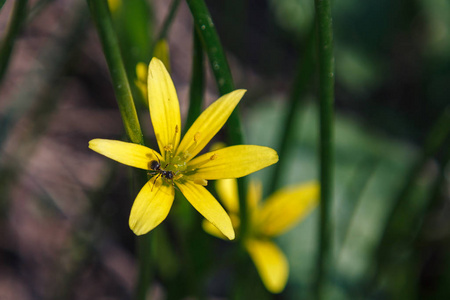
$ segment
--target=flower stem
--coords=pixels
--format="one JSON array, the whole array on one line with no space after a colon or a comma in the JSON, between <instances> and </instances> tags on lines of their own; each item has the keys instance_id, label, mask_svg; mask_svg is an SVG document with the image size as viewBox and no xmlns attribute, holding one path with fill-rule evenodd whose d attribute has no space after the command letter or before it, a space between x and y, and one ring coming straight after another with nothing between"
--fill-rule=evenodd
<instances>
[{"instance_id":1,"label":"flower stem","mask_svg":"<svg viewBox=\"0 0 450 300\"><path fill-rule=\"evenodd\" d=\"M128 79L124 66L116 34L115 34L108 6L106 0L87 0L92 16L95 21L105 56L110 72L115 93L120 111L127 135L131 142L143 145L144 143L143 137L132 95ZM139 267L139 272L135 298L141 300L146 298L151 276L150 259L150 235L148 234L137 238L138 245Z\"/></svg>"},{"instance_id":2,"label":"flower stem","mask_svg":"<svg viewBox=\"0 0 450 300\"><path fill-rule=\"evenodd\" d=\"M26 12L27 0L17 0L14 5L10 21L4 37L1 42L0 49L0 83L3 78L6 72L10 59L15 40L21 29L22 25L26 18Z\"/></svg>"},{"instance_id":3,"label":"flower stem","mask_svg":"<svg viewBox=\"0 0 450 300\"><path fill-rule=\"evenodd\" d=\"M187 0L190 9L194 19L196 29L207 53L218 88L221 95L229 93L235 89L230 69L222 46L209 12L203 0ZM230 141L233 145L238 144L243 144L243 133L238 110L237 107L230 117L227 124L228 128Z\"/></svg>"},{"instance_id":4,"label":"flower stem","mask_svg":"<svg viewBox=\"0 0 450 300\"><path fill-rule=\"evenodd\" d=\"M191 11L196 29L208 57L220 94L224 95L234 90L234 85L230 69L223 49L210 14L205 4L204 0L186 0ZM229 143L233 145L244 144L244 137L238 108L236 108L228 119L227 126ZM238 179L240 214L240 232L241 238L245 236L248 228L247 219L246 187L245 178Z\"/></svg>"},{"instance_id":5,"label":"flower stem","mask_svg":"<svg viewBox=\"0 0 450 300\"><path fill-rule=\"evenodd\" d=\"M334 123L333 113L334 107L334 71L333 38L331 8L331 0L315 0L316 21L317 27L319 83L320 123L320 140L319 144L320 158L320 183L321 187L320 196L320 220L319 251L317 259L317 273L315 291L317 299L322 298L322 292L324 284L324 278L327 266L330 261L331 247L331 229L330 210L332 206L333 188L333 171L334 159L333 155L334 151L333 133Z\"/></svg>"},{"instance_id":6,"label":"flower stem","mask_svg":"<svg viewBox=\"0 0 450 300\"><path fill-rule=\"evenodd\" d=\"M156 42L162 39L166 39L170 26L173 22L173 18L174 18L178 8L181 1L182 0L173 0L172 4L170 8L169 13L165 19L160 31L156 40L155 39Z\"/></svg>"},{"instance_id":7,"label":"flower stem","mask_svg":"<svg viewBox=\"0 0 450 300\"><path fill-rule=\"evenodd\" d=\"M203 51L200 39L198 34L194 29L193 38L193 54L192 71L192 75L190 89L190 101L188 113L186 123L184 128L185 132L192 125L201 112L203 96L204 88L204 76Z\"/></svg>"},{"instance_id":8,"label":"flower stem","mask_svg":"<svg viewBox=\"0 0 450 300\"><path fill-rule=\"evenodd\" d=\"M129 83L124 66L117 38L113 26L107 3L105 0L87 0L90 8L91 14L97 26L98 33L100 38L105 56L110 72L115 93L120 111L127 135L133 143L144 144L142 133L138 119L132 95Z\"/></svg>"}]
</instances>

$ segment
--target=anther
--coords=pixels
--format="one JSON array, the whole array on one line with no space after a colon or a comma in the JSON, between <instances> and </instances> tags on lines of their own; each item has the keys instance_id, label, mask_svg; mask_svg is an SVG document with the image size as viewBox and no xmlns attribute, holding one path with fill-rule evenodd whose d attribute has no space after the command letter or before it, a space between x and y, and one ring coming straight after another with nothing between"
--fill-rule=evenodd
<instances>
[{"instance_id":1,"label":"anther","mask_svg":"<svg viewBox=\"0 0 450 300\"><path fill-rule=\"evenodd\" d=\"M208 183L207 180L203 179L197 179L193 181L195 182L193 183L198 184L203 186L207 186Z\"/></svg>"},{"instance_id":2,"label":"anther","mask_svg":"<svg viewBox=\"0 0 450 300\"><path fill-rule=\"evenodd\" d=\"M194 142L197 143L200 138L200 132L197 132L194 136Z\"/></svg>"}]
</instances>

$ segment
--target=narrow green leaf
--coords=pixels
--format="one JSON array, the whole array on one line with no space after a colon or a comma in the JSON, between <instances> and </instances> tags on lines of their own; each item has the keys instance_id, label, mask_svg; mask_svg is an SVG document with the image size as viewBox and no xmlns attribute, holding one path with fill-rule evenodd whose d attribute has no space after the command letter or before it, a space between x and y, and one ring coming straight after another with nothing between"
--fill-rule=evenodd
<instances>
[{"instance_id":1,"label":"narrow green leaf","mask_svg":"<svg viewBox=\"0 0 450 300\"><path fill-rule=\"evenodd\" d=\"M107 63L109 68L116 97L126 132L130 140L134 143L143 144L143 137L136 111L129 83L122 59L120 50L116 35L114 31L110 14L106 0L87 0L93 18L97 26L98 33L100 38Z\"/></svg>"}]
</instances>

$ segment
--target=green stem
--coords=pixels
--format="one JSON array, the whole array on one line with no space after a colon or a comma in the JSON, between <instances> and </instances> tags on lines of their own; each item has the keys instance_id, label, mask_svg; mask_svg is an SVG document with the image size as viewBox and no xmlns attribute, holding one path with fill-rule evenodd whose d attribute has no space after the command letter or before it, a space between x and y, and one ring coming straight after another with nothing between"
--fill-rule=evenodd
<instances>
[{"instance_id":1,"label":"green stem","mask_svg":"<svg viewBox=\"0 0 450 300\"><path fill-rule=\"evenodd\" d=\"M168 38L167 37L170 26L172 23L178 8L181 1L182 0L173 0L172 4L170 8L168 16L165 19L160 32L159 31L158 37L156 40L156 42L162 39Z\"/></svg>"},{"instance_id":2,"label":"green stem","mask_svg":"<svg viewBox=\"0 0 450 300\"><path fill-rule=\"evenodd\" d=\"M129 83L123 63L119 46L112 22L107 3L105 0L87 0L93 18L96 23L98 32L109 69L120 112L121 113L127 135L133 143L144 144L143 137L136 111Z\"/></svg>"},{"instance_id":3,"label":"green stem","mask_svg":"<svg viewBox=\"0 0 450 300\"><path fill-rule=\"evenodd\" d=\"M110 72L115 93L120 111L127 135L131 142L143 145L144 143L143 137L126 72L124 66L117 38L113 26L107 3L105 0L87 0L90 8L91 14L96 23L98 32ZM150 235L148 234L137 238L138 245L139 265L139 275L136 288L136 299L142 300L146 298L151 276L151 270L150 266L151 262L149 258L150 252Z\"/></svg>"},{"instance_id":4,"label":"green stem","mask_svg":"<svg viewBox=\"0 0 450 300\"><path fill-rule=\"evenodd\" d=\"M26 18L26 12L27 0L16 0L12 13L12 16L10 22L6 31L6 34L0 45L0 82L1 82L6 72L7 68L9 64L10 58L14 45L16 38L19 33L23 23Z\"/></svg>"},{"instance_id":5,"label":"green stem","mask_svg":"<svg viewBox=\"0 0 450 300\"><path fill-rule=\"evenodd\" d=\"M289 98L289 103L287 109L287 116L280 131L281 138L279 144L278 154L280 159L278 163L274 166L274 170L272 175L271 184L268 194L272 194L276 189L280 187L283 177L281 172L288 162L286 159L290 142L295 132L299 132L299 128L294 126L300 105L302 103L301 99L305 94L307 90L307 87L311 81L315 66L315 59L314 55L315 47L315 41L314 34L315 32L314 25L307 39L305 53L303 53L303 57L298 64L296 77L292 85L292 89Z\"/></svg>"},{"instance_id":6,"label":"green stem","mask_svg":"<svg viewBox=\"0 0 450 300\"><path fill-rule=\"evenodd\" d=\"M6 1L7 0L0 0L0 12L2 8Z\"/></svg>"},{"instance_id":7,"label":"green stem","mask_svg":"<svg viewBox=\"0 0 450 300\"><path fill-rule=\"evenodd\" d=\"M212 69L220 94L223 95L231 92L235 89L230 69L223 49L210 14L203 0L186 0L190 9L194 19L195 26L208 56ZM243 144L244 137L238 109L236 108L229 118L227 125L228 125L229 137L231 144Z\"/></svg>"},{"instance_id":8,"label":"green stem","mask_svg":"<svg viewBox=\"0 0 450 300\"><path fill-rule=\"evenodd\" d=\"M204 83L205 79L204 76L203 51L200 39L198 35L194 29L193 38L193 55L192 72L192 76L190 88L190 103L186 123L184 127L184 131L186 132L194 122L201 112L202 108L202 104L204 89Z\"/></svg>"},{"instance_id":9,"label":"green stem","mask_svg":"<svg viewBox=\"0 0 450 300\"><path fill-rule=\"evenodd\" d=\"M193 16L196 29L208 57L220 94L223 95L229 93L234 90L234 85L230 69L223 49L210 14L203 0L186 0ZM227 126L229 143L233 145L244 144L244 140L243 131L238 108L236 108L228 119ZM240 214L240 233L241 237L245 236L248 230L246 194L247 186L245 182L245 178L238 179Z\"/></svg>"},{"instance_id":10,"label":"green stem","mask_svg":"<svg viewBox=\"0 0 450 300\"><path fill-rule=\"evenodd\" d=\"M333 173L334 159L333 155L334 151L333 133L334 123L333 113L334 107L334 71L333 38L331 8L331 0L315 0L316 19L318 39L319 88L320 118L320 183L321 187L320 196L320 218L319 251L317 259L316 298L321 299L324 285L324 278L327 266L330 261L331 247L331 219L330 221L333 193Z\"/></svg>"}]
</instances>

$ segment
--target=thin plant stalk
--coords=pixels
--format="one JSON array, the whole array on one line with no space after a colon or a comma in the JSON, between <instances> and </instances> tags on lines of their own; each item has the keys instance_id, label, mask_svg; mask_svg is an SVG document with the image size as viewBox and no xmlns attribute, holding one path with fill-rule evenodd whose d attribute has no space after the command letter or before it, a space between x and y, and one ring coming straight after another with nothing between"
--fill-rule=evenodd
<instances>
[{"instance_id":1,"label":"thin plant stalk","mask_svg":"<svg viewBox=\"0 0 450 300\"><path fill-rule=\"evenodd\" d=\"M203 60L204 56L202 47L200 39L197 32L194 29L193 36L193 53L192 72L189 97L190 101L188 113L186 123L184 128L185 132L194 122L201 112L205 81L204 70L204 65Z\"/></svg>"},{"instance_id":2,"label":"thin plant stalk","mask_svg":"<svg viewBox=\"0 0 450 300\"><path fill-rule=\"evenodd\" d=\"M334 145L333 137L334 121L334 66L332 21L330 0L315 0L315 9L317 29L318 55L319 79L319 91L320 139L319 143L320 171L320 197L319 250L317 260L317 273L315 290L316 298L318 299L322 298L325 274L327 269L327 265L331 262L331 241L332 237L331 230L331 211L333 196Z\"/></svg>"},{"instance_id":3,"label":"thin plant stalk","mask_svg":"<svg viewBox=\"0 0 450 300\"><path fill-rule=\"evenodd\" d=\"M208 57L219 91L221 95L227 94L235 89L230 69L223 49L210 14L208 8L203 0L186 0L194 20L195 27ZM228 139L231 145L244 144L244 139L242 126L238 108L236 108L227 121ZM247 214L246 191L247 189L244 177L238 180L240 215L240 234L241 238L245 236L248 228L247 219Z\"/></svg>"},{"instance_id":4,"label":"thin plant stalk","mask_svg":"<svg viewBox=\"0 0 450 300\"><path fill-rule=\"evenodd\" d=\"M115 34L108 6L106 0L87 0L90 8L91 14L97 26L98 32L111 75L113 85L119 108L128 138L134 143L144 145L143 137L126 72L124 66L116 34ZM150 234L145 235L137 238L138 243L139 271L136 289L135 299L142 300L146 299L147 292L149 287L151 275L150 246ZM138 180L144 180L144 176L139 176Z\"/></svg>"},{"instance_id":5,"label":"thin plant stalk","mask_svg":"<svg viewBox=\"0 0 450 300\"><path fill-rule=\"evenodd\" d=\"M0 49L0 82L1 82L6 72L10 59L13 48L17 37L19 33L26 18L27 8L27 0L16 0L12 12L11 18L5 35L1 42Z\"/></svg>"},{"instance_id":6,"label":"thin plant stalk","mask_svg":"<svg viewBox=\"0 0 450 300\"><path fill-rule=\"evenodd\" d=\"M173 0L167 16L165 19L160 31L157 37L156 41L158 41L162 39L166 39L171 25L178 9L181 0Z\"/></svg>"},{"instance_id":7,"label":"thin plant stalk","mask_svg":"<svg viewBox=\"0 0 450 300\"><path fill-rule=\"evenodd\" d=\"M107 3L105 0L87 0L90 8L91 14L97 26L98 32L111 76L114 90L126 132L131 142L144 145L143 136L137 115L129 83L122 58L116 34L115 33Z\"/></svg>"}]
</instances>

